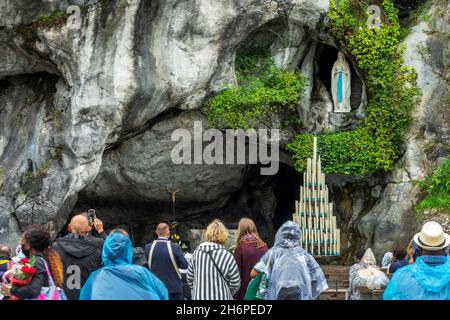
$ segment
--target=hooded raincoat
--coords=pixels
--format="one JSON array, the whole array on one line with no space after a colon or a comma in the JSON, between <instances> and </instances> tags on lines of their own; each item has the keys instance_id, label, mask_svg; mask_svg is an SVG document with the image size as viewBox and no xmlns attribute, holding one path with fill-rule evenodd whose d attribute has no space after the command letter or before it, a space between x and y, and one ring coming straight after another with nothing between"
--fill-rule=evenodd
<instances>
[{"instance_id":1,"label":"hooded raincoat","mask_svg":"<svg viewBox=\"0 0 450 320\"><path fill-rule=\"evenodd\" d=\"M253 268L259 272L266 272L269 279L266 298L269 300L283 300L287 299L304 300L310 300L317 299L324 290L329 289L324 275L320 267L313 257L302 248L300 246L301 231L299 225L289 220L281 226L276 235L274 246L268 251Z\"/></svg>"},{"instance_id":2,"label":"hooded raincoat","mask_svg":"<svg viewBox=\"0 0 450 320\"><path fill-rule=\"evenodd\" d=\"M131 242L128 237L120 233L112 233L106 240L103 248L102 257L104 267L92 273L83 287L80 294L80 300L168 300L168 291L164 284L154 275L144 267L132 264L132 258L133 252Z\"/></svg>"},{"instance_id":3,"label":"hooded raincoat","mask_svg":"<svg viewBox=\"0 0 450 320\"><path fill-rule=\"evenodd\" d=\"M421 256L416 259L415 263L401 268L394 273L389 285L386 289L383 296L383 300L450 300L450 257L446 256Z\"/></svg>"},{"instance_id":4,"label":"hooded raincoat","mask_svg":"<svg viewBox=\"0 0 450 320\"><path fill-rule=\"evenodd\" d=\"M367 249L362 258L360 263L361 267L359 270L350 276L349 291L350 300L365 300L374 298L369 294L362 294L356 289L359 287L365 287L371 289L381 289L385 287L389 283L389 279L384 272L381 271L376 264L376 259L371 249Z\"/></svg>"}]
</instances>

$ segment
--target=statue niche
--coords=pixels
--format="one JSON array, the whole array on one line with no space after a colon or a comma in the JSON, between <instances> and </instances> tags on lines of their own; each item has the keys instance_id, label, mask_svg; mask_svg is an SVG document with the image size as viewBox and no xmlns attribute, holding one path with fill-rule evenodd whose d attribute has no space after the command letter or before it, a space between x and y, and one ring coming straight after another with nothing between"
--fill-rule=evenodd
<instances>
[{"instance_id":1,"label":"statue niche","mask_svg":"<svg viewBox=\"0 0 450 320\"><path fill-rule=\"evenodd\" d=\"M343 53L338 51L338 59L334 64L332 69L331 82L331 88L334 107L334 112L339 113L344 113L351 112L350 98L351 92L351 73L349 65L346 61Z\"/></svg>"}]
</instances>

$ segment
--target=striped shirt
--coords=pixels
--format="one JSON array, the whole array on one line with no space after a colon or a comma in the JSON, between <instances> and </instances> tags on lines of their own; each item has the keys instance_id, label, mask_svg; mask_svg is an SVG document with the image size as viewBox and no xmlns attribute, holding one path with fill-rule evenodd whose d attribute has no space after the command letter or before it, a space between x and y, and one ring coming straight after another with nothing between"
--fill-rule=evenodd
<instances>
[{"instance_id":1,"label":"striped shirt","mask_svg":"<svg viewBox=\"0 0 450 320\"><path fill-rule=\"evenodd\" d=\"M240 276L237 264L232 253L227 250L224 246L210 242L203 242L194 252L188 267L187 277L187 281L192 291L192 300L232 300L234 295L238 290L240 286ZM211 260L214 259L215 264Z\"/></svg>"}]
</instances>

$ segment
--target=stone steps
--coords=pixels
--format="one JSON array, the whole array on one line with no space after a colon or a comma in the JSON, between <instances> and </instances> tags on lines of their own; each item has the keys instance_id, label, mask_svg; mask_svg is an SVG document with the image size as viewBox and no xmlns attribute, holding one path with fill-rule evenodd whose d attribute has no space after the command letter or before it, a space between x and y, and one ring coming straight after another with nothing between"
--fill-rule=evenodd
<instances>
[{"instance_id":1,"label":"stone steps","mask_svg":"<svg viewBox=\"0 0 450 320\"><path fill-rule=\"evenodd\" d=\"M329 288L324 292L320 295L320 300L345 300L346 292L349 286L349 266L333 266L325 265L321 267L327 281ZM369 299L372 300L381 300L383 295L384 289L377 290L373 290L366 288L358 288L358 291Z\"/></svg>"}]
</instances>

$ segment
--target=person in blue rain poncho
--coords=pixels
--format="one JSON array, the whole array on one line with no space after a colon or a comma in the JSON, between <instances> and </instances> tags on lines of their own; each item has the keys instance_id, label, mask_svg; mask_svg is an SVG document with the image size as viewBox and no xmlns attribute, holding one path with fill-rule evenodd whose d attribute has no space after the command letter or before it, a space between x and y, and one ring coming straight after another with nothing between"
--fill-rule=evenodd
<instances>
[{"instance_id":1,"label":"person in blue rain poncho","mask_svg":"<svg viewBox=\"0 0 450 320\"><path fill-rule=\"evenodd\" d=\"M433 221L425 223L420 233L414 235L414 241L417 245L416 258L414 263L410 265L402 267L395 272L390 282L383 295L383 300L450 300L450 259L448 255L448 247L450 243L450 236L444 232L441 226Z\"/></svg>"},{"instance_id":2,"label":"person in blue rain poncho","mask_svg":"<svg viewBox=\"0 0 450 320\"><path fill-rule=\"evenodd\" d=\"M301 231L299 225L291 221L288 221L281 226L276 235L274 245L260 260L255 266L251 276L255 276L259 272L264 272L268 280L267 290L264 295L267 300L316 300L324 290L329 289L324 274L315 259L300 246ZM261 296L261 292L257 293Z\"/></svg>"},{"instance_id":3,"label":"person in blue rain poncho","mask_svg":"<svg viewBox=\"0 0 450 320\"><path fill-rule=\"evenodd\" d=\"M144 267L132 264L132 245L130 240L126 235L117 232L109 235L105 242L102 253L102 258L104 267L92 273L83 287L80 293L80 300L168 300L168 291L162 281Z\"/></svg>"}]
</instances>

